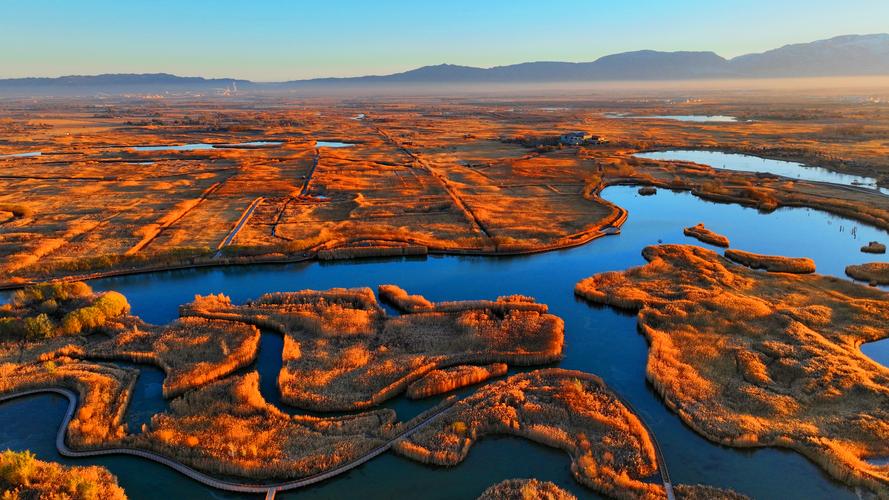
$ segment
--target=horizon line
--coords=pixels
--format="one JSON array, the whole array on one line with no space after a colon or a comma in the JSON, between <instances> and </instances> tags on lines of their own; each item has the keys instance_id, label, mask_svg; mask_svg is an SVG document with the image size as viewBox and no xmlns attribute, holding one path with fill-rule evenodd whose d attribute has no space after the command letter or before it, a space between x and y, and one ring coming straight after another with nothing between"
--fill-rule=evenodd
<instances>
[{"instance_id":1,"label":"horizon line","mask_svg":"<svg viewBox=\"0 0 889 500\"><path fill-rule=\"evenodd\" d=\"M625 51L606 54L591 60L545 60L523 61L486 66L476 66L446 62L425 64L387 73L378 72L374 73L344 75L338 76L316 76L278 80L255 80L244 77L222 76L198 76L184 75L163 71L131 72L124 71L118 72L109 72L46 75L36 76L0 76L0 80L55 79L78 77L123 76L140 76L157 75L172 76L180 78L200 78L206 80L225 80L264 84L280 84L296 82L307 82L315 80L349 79L362 78L387 77L426 68L449 66L460 68L487 70L527 64L552 63L573 64L591 64L607 57L646 52L651 52L665 54L679 54L683 53L696 54L713 54L728 62L748 55L761 54L795 45L808 44L848 37L862 37L889 36L889 31L878 33L849 33L803 42L798 42L787 44L760 52L750 52L731 57L726 57L712 50L680 50L668 51L652 49L642 49Z\"/></svg>"}]
</instances>

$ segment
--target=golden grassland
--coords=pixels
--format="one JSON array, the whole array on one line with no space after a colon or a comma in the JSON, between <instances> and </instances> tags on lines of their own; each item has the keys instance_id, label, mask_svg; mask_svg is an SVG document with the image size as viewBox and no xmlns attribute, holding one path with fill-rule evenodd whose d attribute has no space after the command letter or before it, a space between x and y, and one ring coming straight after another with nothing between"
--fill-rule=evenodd
<instances>
[{"instance_id":1,"label":"golden grassland","mask_svg":"<svg viewBox=\"0 0 889 500\"><path fill-rule=\"evenodd\" d=\"M17 452L8 450L0 453L0 496L5 500L49 499L62 500L123 500L127 498L123 489L118 486L116 477L103 467L97 466L64 466L57 463L39 460L29 451Z\"/></svg>"},{"instance_id":2,"label":"golden grassland","mask_svg":"<svg viewBox=\"0 0 889 500\"><path fill-rule=\"evenodd\" d=\"M882 496L889 494L889 467L869 462L870 458L889 456L889 415L886 404L889 393L889 371L861 354L859 345L889 337L886 325L889 294L832 277L757 272L732 263L709 250L693 246L663 245L644 249L647 265L626 271L599 274L578 283L575 292L586 300L638 311L638 327L650 342L647 377L669 406L690 426L709 439L731 446L777 446L790 448L806 455L834 477L850 485L863 486Z\"/></svg>"},{"instance_id":3,"label":"golden grassland","mask_svg":"<svg viewBox=\"0 0 889 500\"><path fill-rule=\"evenodd\" d=\"M286 414L264 400L259 391L257 371L205 385L170 402L170 412L155 415L147 429L139 435L131 437L128 442L141 448L157 451L205 471L256 479L288 478L301 477L328 470L358 457L383 443L388 432L394 430L395 414L394 410L384 409L340 417L317 417Z\"/></svg>"},{"instance_id":4,"label":"golden grassland","mask_svg":"<svg viewBox=\"0 0 889 500\"><path fill-rule=\"evenodd\" d=\"M561 358L564 339L562 319L546 313L547 307L526 297L502 297L495 301L444 302L422 310L389 318L378 304L372 290L364 288L266 294L241 306L234 305L224 296L198 296L193 303L182 307L182 314L213 319L243 322L274 330L284 335L284 366L278 380L283 399L289 404L310 410L335 411L368 408L405 391L410 384L435 369L454 365L499 362L523 365L548 363ZM396 292L389 286L390 294L408 296L403 290ZM413 303L426 303L425 298L414 296Z\"/></svg>"},{"instance_id":5,"label":"golden grassland","mask_svg":"<svg viewBox=\"0 0 889 500\"><path fill-rule=\"evenodd\" d=\"M478 500L521 500L528 499L551 500L576 500L576 496L558 486L551 482L532 479L513 479L503 481L488 488L478 497Z\"/></svg>"},{"instance_id":6,"label":"golden grassland","mask_svg":"<svg viewBox=\"0 0 889 500\"><path fill-rule=\"evenodd\" d=\"M729 249L725 251L725 256L730 260L754 269L763 269L770 272L802 274L808 274L816 272L815 262L809 258L796 258L781 256L763 255L736 249Z\"/></svg>"},{"instance_id":7,"label":"golden grassland","mask_svg":"<svg viewBox=\"0 0 889 500\"><path fill-rule=\"evenodd\" d=\"M687 191L706 200L722 203L735 203L756 208L764 212L769 212L781 207L809 207L829 212L885 229L889 228L889 198L872 190L795 180L764 174L718 170L708 166L685 162L648 160L623 155L602 160L604 164L602 181L594 177L590 190L602 185L645 184L667 189ZM625 154L632 153L633 149L624 149Z\"/></svg>"},{"instance_id":8,"label":"golden grassland","mask_svg":"<svg viewBox=\"0 0 889 500\"><path fill-rule=\"evenodd\" d=\"M136 370L122 368L109 364L92 362L67 355L80 355L87 340L80 338L60 338L38 342L25 346L14 346L7 342L0 345L0 394L52 387L64 387L72 390L80 396L77 410L68 427L66 436L68 444L77 448L96 448L119 442L128 433L123 419L138 374Z\"/></svg>"},{"instance_id":9,"label":"golden grassland","mask_svg":"<svg viewBox=\"0 0 889 500\"><path fill-rule=\"evenodd\" d=\"M509 479L488 487L477 499L479 500L576 500L576 496L551 482L534 479ZM674 485L674 496L680 500L747 500L746 496L730 490L726 490L704 485L681 485Z\"/></svg>"},{"instance_id":10,"label":"golden grassland","mask_svg":"<svg viewBox=\"0 0 889 500\"><path fill-rule=\"evenodd\" d=\"M9 102L0 107L0 117L10 124L0 130L0 154L41 151L40 157L0 157L0 281L4 284L136 269L312 258L330 259L414 255L430 252L510 253L547 250L584 243L623 219L623 211L597 196L603 185L626 183L687 190L714 200L742 203L768 210L783 206L811 206L885 228L889 227L889 200L868 190L724 171L693 164L635 159L631 153L658 148L715 148L797 160L837 170L876 177L889 186L889 146L882 139L889 129L889 114L880 106L865 106L828 98L777 101L771 97L747 101L717 96L703 102L669 104L659 100L598 102L573 98L561 112L545 111L532 99L514 101L421 99L408 104L376 100L359 103L278 99L275 106L195 100L103 102L101 111L88 101ZM719 124L608 118L606 112L638 114L722 113L754 120ZM560 148L554 138L567 130L586 130L609 138L608 144ZM141 151L134 146L203 143L217 144L214 149ZM340 140L354 144L345 148L316 147L319 140ZM253 140L280 141L280 145L256 147L233 145ZM241 219L247 220L228 246L223 244ZM362 120L352 120L358 108L367 116Z\"/></svg>"},{"instance_id":11,"label":"golden grassland","mask_svg":"<svg viewBox=\"0 0 889 500\"><path fill-rule=\"evenodd\" d=\"M461 365L430 371L419 380L410 384L407 390L407 396L415 400L449 392L459 388L480 383L495 377L507 374L508 366L504 363L494 363L486 366Z\"/></svg>"},{"instance_id":12,"label":"golden grassland","mask_svg":"<svg viewBox=\"0 0 889 500\"><path fill-rule=\"evenodd\" d=\"M456 403L452 411L429 426L396 444L395 451L418 461L442 465L455 465L464 459L475 441L489 434L512 434L567 451L572 460L571 470L575 478L583 484L605 494L626 497L643 497L662 487L642 480L656 472L657 466L654 447L646 430L637 417L620 403L598 378L581 372L555 369L548 369L513 376L503 381L486 385L474 394Z\"/></svg>"},{"instance_id":13,"label":"golden grassland","mask_svg":"<svg viewBox=\"0 0 889 500\"><path fill-rule=\"evenodd\" d=\"M387 284L378 286L378 293L381 300L389 304L403 312L410 312L427 311L433 309L434 304L421 295L411 295L401 288L395 285Z\"/></svg>"},{"instance_id":14,"label":"golden grassland","mask_svg":"<svg viewBox=\"0 0 889 500\"><path fill-rule=\"evenodd\" d=\"M457 402L449 413L407 438L398 441L394 448L398 453L424 463L452 466L462 461L476 441L488 435L501 434L514 435L565 451L571 456L571 472L578 483L613 498L654 499L667 497L662 484L645 480L657 472L658 465L654 445L648 432L638 417L617 398L598 377L582 372L559 369L543 369L511 376L507 379L486 385L470 396ZM506 482L487 490L493 494L510 494L540 488L540 494L559 495L556 491L542 483ZM513 496L494 496L490 498L518 498ZM685 487L689 492L698 487Z\"/></svg>"},{"instance_id":15,"label":"golden grassland","mask_svg":"<svg viewBox=\"0 0 889 500\"><path fill-rule=\"evenodd\" d=\"M109 318L93 329L39 337L0 337L0 394L55 387L70 388L79 395L77 408L67 428L66 443L76 449L136 448L156 451L206 471L260 479L304 476L325 470L355 458L380 444L387 433L397 430L394 411L386 409L340 417L291 416L267 403L259 392L257 372L231 377L232 372L256 359L259 332L255 326L242 323L185 316L164 327L154 326L126 314ZM182 395L170 402L170 412L158 414L143 429L128 429L123 420L139 371L122 367L98 359L121 359L157 365L165 369L164 396ZM112 292L97 295L82 283L36 286L19 291L4 313L17 321L48 300L56 300L60 310L70 310L69 303L88 308Z\"/></svg>"},{"instance_id":16,"label":"golden grassland","mask_svg":"<svg viewBox=\"0 0 889 500\"><path fill-rule=\"evenodd\" d=\"M107 341L91 347L89 355L95 358L120 359L156 365L163 369L166 375L163 385L164 397L171 397L225 376L253 362L258 352L260 333L255 326L247 324L190 317L184 317L162 327L146 324L134 318L119 327L119 332Z\"/></svg>"},{"instance_id":17,"label":"golden grassland","mask_svg":"<svg viewBox=\"0 0 889 500\"><path fill-rule=\"evenodd\" d=\"M30 286L14 294L13 299L1 312L6 325L30 325L28 320L43 314L47 331L33 336L26 327L5 329L0 336L0 394L59 387L68 388L78 394L78 405L66 431L66 443L74 449L133 448L157 452L207 472L259 479L304 477L352 461L385 442L410 423L397 423L394 410L382 409L335 417L288 414L265 401L259 390L258 373L235 374L256 359L260 334L258 326L285 334L284 366L278 378L283 397L313 408L353 409L368 407L406 390L409 385L435 369L453 365L502 361L479 369L486 377L462 373L475 367L462 366L428 391L439 393L507 372L503 361L518 364L544 363L561 358L564 323L547 312L547 307L523 296L500 297L495 301L445 302L434 304L414 295L412 302L430 304L425 310L388 318L369 288L267 294L240 307L221 295L199 296L180 308L180 318L164 326L150 325L131 315L125 297L114 292L95 293L82 282ZM155 415L140 429L127 429L124 417L139 371L114 365L115 360L153 364L165 370L164 396L171 399L169 411ZM62 328L64 317L91 308L101 313L101 322L69 331ZM390 285L386 289L396 296L409 297L405 291ZM113 312L104 303L119 304Z\"/></svg>"},{"instance_id":18,"label":"golden grassland","mask_svg":"<svg viewBox=\"0 0 889 500\"><path fill-rule=\"evenodd\" d=\"M871 263L866 263L858 265L850 265L845 268L845 273L849 276L857 280L868 282L871 286L882 285L889 285L889 263L881 262L875 262Z\"/></svg>"},{"instance_id":19,"label":"golden grassland","mask_svg":"<svg viewBox=\"0 0 889 500\"><path fill-rule=\"evenodd\" d=\"M691 485L680 484L674 486L674 493L677 499L684 500L750 500L747 496L736 492L732 490L716 488L708 485L699 485L701 484Z\"/></svg>"},{"instance_id":20,"label":"golden grassland","mask_svg":"<svg viewBox=\"0 0 889 500\"><path fill-rule=\"evenodd\" d=\"M688 227L683 229L683 233L687 236L693 237L703 242L722 247L728 247L730 243L728 238L705 227L703 223L696 224L698 225Z\"/></svg>"},{"instance_id":21,"label":"golden grassland","mask_svg":"<svg viewBox=\"0 0 889 500\"><path fill-rule=\"evenodd\" d=\"M0 394L63 387L78 393L77 407L66 431L66 445L79 450L128 449L152 451L208 473L260 481L304 478L360 459L419 423L429 423L414 434L394 442L400 453L421 462L451 465L462 460L474 440L491 433L512 434L565 450L572 456L572 471L582 484L618 498L663 498L663 487L644 480L658 468L653 443L641 421L612 394L597 377L580 372L551 369L522 374L486 386L456 404L453 397L406 422L398 422L394 410L384 408L333 416L290 414L264 400L257 371L235 372L256 357L259 326L284 333L284 366L278 380L283 396L327 408L362 408L408 389L415 396L437 394L507 373L507 364L543 363L561 358L563 322L527 296L504 296L495 301L433 302L389 284L380 289L408 312L389 318L370 289L339 289L268 294L237 307L225 295L200 296L180 309L181 318L165 326L150 325L122 311L94 328L39 337L0 337ZM165 369L164 396L171 399L168 410L154 415L141 429L127 429L124 418L139 371L108 362L120 359L157 365ZM29 287L17 293L6 315L19 320L48 300L55 300L61 310L90 307L108 294L95 294L83 283ZM76 491L89 491L89 485L68 481ZM32 488L41 481L24 478L18 483ZM501 361L487 366L469 366L494 359ZM86 478L105 477L91 469ZM44 477L61 478L56 472Z\"/></svg>"},{"instance_id":22,"label":"golden grassland","mask_svg":"<svg viewBox=\"0 0 889 500\"><path fill-rule=\"evenodd\" d=\"M82 355L90 342L88 335L108 329L129 312L129 305L124 296L116 292L95 293L84 283L69 283L40 285L15 292L9 304L0 307L0 393L59 386L71 389L81 395L79 407L67 430L68 441L75 446L90 447L120 440L126 433L122 420L137 375L137 371L83 359Z\"/></svg>"}]
</instances>

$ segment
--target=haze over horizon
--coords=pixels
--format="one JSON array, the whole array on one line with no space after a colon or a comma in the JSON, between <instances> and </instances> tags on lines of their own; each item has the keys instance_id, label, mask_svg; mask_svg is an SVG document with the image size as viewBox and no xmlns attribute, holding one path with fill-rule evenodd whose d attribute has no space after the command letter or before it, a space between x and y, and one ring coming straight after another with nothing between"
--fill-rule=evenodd
<instances>
[{"instance_id":1,"label":"haze over horizon","mask_svg":"<svg viewBox=\"0 0 889 500\"><path fill-rule=\"evenodd\" d=\"M0 53L0 78L127 73L166 73L213 78L239 78L257 81L282 81L308 78L386 74L442 63L487 67L534 61L588 62L609 54L646 49L665 51L712 51L726 58L841 35L885 32L889 1L851 0L838 10L834 2L790 0L777 5L760 0L719 5L697 0L666 3L645 0L617 6L603 2L571 2L493 1L480 5L463 0L441 4L416 4L397 0L385 0L372 4L351 0L322 5L299 5L275 0L258 3L196 1L182 4L168 0L124 3L100 0L72 3L50 0L6 1L0 28L0 41L6 49Z\"/></svg>"}]
</instances>

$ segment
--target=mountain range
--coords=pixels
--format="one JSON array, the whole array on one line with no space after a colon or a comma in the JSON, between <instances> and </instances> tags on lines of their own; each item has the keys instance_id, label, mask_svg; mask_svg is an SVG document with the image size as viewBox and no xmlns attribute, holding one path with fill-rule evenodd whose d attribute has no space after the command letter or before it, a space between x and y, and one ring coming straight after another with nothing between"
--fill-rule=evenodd
<instances>
[{"instance_id":1,"label":"mountain range","mask_svg":"<svg viewBox=\"0 0 889 500\"><path fill-rule=\"evenodd\" d=\"M313 79L271 83L262 83L228 78L210 79L162 74L107 74L91 76L66 76L55 78L28 78L0 79L0 94L55 95L65 94L206 91L237 87L241 90L290 90L310 88L355 87L389 85L416 85L542 83L649 80L672 80L860 76L889 75L889 34L841 36L809 43L794 44L761 53L749 54L727 59L712 52L665 52L646 50L607 55L591 62L532 62L487 68L441 64L388 75Z\"/></svg>"}]
</instances>

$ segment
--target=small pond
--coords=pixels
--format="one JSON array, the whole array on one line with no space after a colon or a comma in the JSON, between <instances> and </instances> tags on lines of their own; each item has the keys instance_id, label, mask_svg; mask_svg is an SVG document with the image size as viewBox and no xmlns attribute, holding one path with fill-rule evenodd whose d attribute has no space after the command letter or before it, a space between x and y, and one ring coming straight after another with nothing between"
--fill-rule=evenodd
<instances>
[{"instance_id":1,"label":"small pond","mask_svg":"<svg viewBox=\"0 0 889 500\"><path fill-rule=\"evenodd\" d=\"M0 155L0 158L4 158L25 157L34 157L41 156L43 152L37 151L32 152L27 152L8 154L4 154Z\"/></svg>"},{"instance_id":2,"label":"small pond","mask_svg":"<svg viewBox=\"0 0 889 500\"><path fill-rule=\"evenodd\" d=\"M351 147L355 145L354 143L341 142L337 141L316 141L316 148L342 148Z\"/></svg>"}]
</instances>

